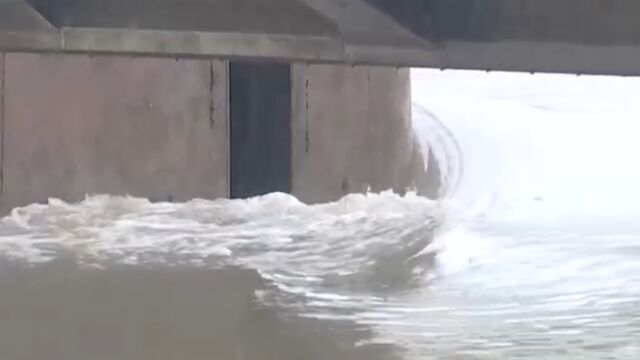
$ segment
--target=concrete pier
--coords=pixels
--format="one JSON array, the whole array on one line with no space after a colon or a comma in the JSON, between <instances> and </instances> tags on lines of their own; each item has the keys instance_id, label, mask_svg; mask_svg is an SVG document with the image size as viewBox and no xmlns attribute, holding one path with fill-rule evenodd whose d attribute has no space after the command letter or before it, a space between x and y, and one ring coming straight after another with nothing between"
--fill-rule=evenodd
<instances>
[{"instance_id":1,"label":"concrete pier","mask_svg":"<svg viewBox=\"0 0 640 360\"><path fill-rule=\"evenodd\" d=\"M415 184L415 178L424 175L424 162L415 145L411 131L409 81L408 70L383 67L296 63L267 64L261 75L227 60L79 54L56 54L5 52L0 55L0 102L2 149L2 211L53 198L76 202L91 194L129 195L161 200L185 201L194 198L245 197L276 191L290 192L308 202L331 201L351 192L393 189L401 193ZM255 90L230 103L230 79L242 80ZM278 81L284 98L276 107L272 94ZM249 116L231 109L231 104L245 113L250 108L262 109ZM240 134L230 130L233 121L248 133ZM243 166L245 170L237 172L233 180L230 171ZM279 66L280 71L268 76L274 66ZM230 71L238 72L241 76L230 76Z\"/></svg>"},{"instance_id":2,"label":"concrete pier","mask_svg":"<svg viewBox=\"0 0 640 360\"><path fill-rule=\"evenodd\" d=\"M349 192L380 191L391 189L401 193L414 186L419 171L424 170L422 157L413 138L411 125L410 88L409 71L405 69L365 66L349 66L294 64L293 69L293 162L292 173L293 193L303 200L313 202L332 200Z\"/></svg>"}]
</instances>

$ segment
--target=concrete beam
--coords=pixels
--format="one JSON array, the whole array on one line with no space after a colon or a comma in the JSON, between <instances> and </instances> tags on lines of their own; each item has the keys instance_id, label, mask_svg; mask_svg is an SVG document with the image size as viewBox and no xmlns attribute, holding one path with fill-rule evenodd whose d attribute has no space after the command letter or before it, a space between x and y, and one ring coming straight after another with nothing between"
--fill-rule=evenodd
<instances>
[{"instance_id":1,"label":"concrete beam","mask_svg":"<svg viewBox=\"0 0 640 360\"><path fill-rule=\"evenodd\" d=\"M231 33L283 34L303 36L339 36L335 23L296 0L119 0L27 0L55 26L59 28L106 28L115 29L214 32Z\"/></svg>"},{"instance_id":2,"label":"concrete beam","mask_svg":"<svg viewBox=\"0 0 640 360\"><path fill-rule=\"evenodd\" d=\"M46 31L54 29L49 22L36 11L23 1L19 0L0 0L0 30L7 31Z\"/></svg>"},{"instance_id":3,"label":"concrete beam","mask_svg":"<svg viewBox=\"0 0 640 360\"><path fill-rule=\"evenodd\" d=\"M345 7L341 7L338 0L185 0L180 2L165 0L82 0L28 0L0 0L0 46L0 50L132 54L164 56L235 58L239 57L294 61L387 64L392 65L410 65L419 57L427 56L423 41L360 0L347 2ZM21 11L21 16L11 15L17 11ZM399 58L393 54L404 54Z\"/></svg>"},{"instance_id":4,"label":"concrete beam","mask_svg":"<svg viewBox=\"0 0 640 360\"><path fill-rule=\"evenodd\" d=\"M433 42L467 41L476 42L512 41L565 43L589 45L640 45L640 24L637 20L637 15L640 11L640 2L632 0L364 0L368 3L387 14L419 36Z\"/></svg>"},{"instance_id":5,"label":"concrete beam","mask_svg":"<svg viewBox=\"0 0 640 360\"><path fill-rule=\"evenodd\" d=\"M422 0L364 0L386 14L429 43L430 56L415 59L414 66L469 69L539 72L555 72L585 74L640 75L640 23L636 18L640 11L640 2L630 0Z\"/></svg>"},{"instance_id":6,"label":"concrete beam","mask_svg":"<svg viewBox=\"0 0 640 360\"><path fill-rule=\"evenodd\" d=\"M344 49L343 44L333 38L317 37L302 37L287 35L246 34L242 33L220 33L185 31L180 32L153 30L106 29L96 28L63 28L61 32L63 39L63 51L102 53L121 53L142 54L171 56L176 55L199 56L262 58L295 60L296 59L306 60L320 59L327 61L340 61L344 59Z\"/></svg>"},{"instance_id":7,"label":"concrete beam","mask_svg":"<svg viewBox=\"0 0 640 360\"><path fill-rule=\"evenodd\" d=\"M429 57L424 59L418 66L446 69L471 69L491 71L512 71L537 73L557 73L629 76L640 76L640 46L626 45L599 46L564 43L555 43L512 41L505 41L485 43L462 41L451 41L441 46Z\"/></svg>"}]
</instances>

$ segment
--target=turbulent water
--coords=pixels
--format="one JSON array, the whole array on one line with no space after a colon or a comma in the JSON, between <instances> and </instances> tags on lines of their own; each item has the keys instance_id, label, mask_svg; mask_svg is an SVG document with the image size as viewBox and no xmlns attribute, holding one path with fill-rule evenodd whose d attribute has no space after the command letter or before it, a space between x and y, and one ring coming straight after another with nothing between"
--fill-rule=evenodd
<instances>
[{"instance_id":1,"label":"turbulent water","mask_svg":"<svg viewBox=\"0 0 640 360\"><path fill-rule=\"evenodd\" d=\"M422 71L414 73L414 124L422 144L429 147L440 166L443 199L434 201L411 194L402 197L391 193L350 195L334 203L309 206L280 193L244 200L196 200L186 203L152 203L144 199L93 196L76 205L55 200L18 209L0 221L0 359L394 359L640 359L640 243L639 172L634 167L635 134L640 134L634 114L640 114L631 94L640 92L640 82L634 79L588 78Z\"/></svg>"}]
</instances>

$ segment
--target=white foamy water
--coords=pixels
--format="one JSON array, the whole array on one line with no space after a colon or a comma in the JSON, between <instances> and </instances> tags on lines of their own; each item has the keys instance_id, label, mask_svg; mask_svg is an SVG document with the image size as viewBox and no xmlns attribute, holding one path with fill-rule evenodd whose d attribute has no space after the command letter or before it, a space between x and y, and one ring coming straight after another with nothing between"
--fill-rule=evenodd
<instances>
[{"instance_id":1,"label":"white foamy water","mask_svg":"<svg viewBox=\"0 0 640 360\"><path fill-rule=\"evenodd\" d=\"M640 357L640 232L639 189L640 172L635 164L635 155L640 149L636 139L640 132L640 106L632 95L640 91L640 79L468 72L447 72L420 70L413 73L416 126L423 129L435 121L446 125L457 146L450 146L451 140L433 144L448 162L463 162L461 166L447 164L446 169L461 168L459 184L450 195L459 215L458 227L437 238L439 279L411 297L419 309L441 309L420 317L428 331L419 328L404 332L413 339L417 358L524 359L635 359Z\"/></svg>"},{"instance_id":2,"label":"white foamy water","mask_svg":"<svg viewBox=\"0 0 640 360\"><path fill-rule=\"evenodd\" d=\"M333 296L322 293L323 289L362 289L367 292L406 286L424 272L422 259L428 252L432 238L445 224L445 214L439 203L411 194L402 197L386 192L381 194L349 195L337 202L319 205L305 205L288 194L276 193L245 200L195 200L184 204L152 203L143 199L102 196L90 197L78 204L69 204L53 198L48 205L37 204L17 209L0 221L0 256L18 261L33 263L45 262L62 255L75 257L84 266L99 266L116 263L142 265L165 264L223 267L232 265L255 269L286 293L312 297Z\"/></svg>"},{"instance_id":3,"label":"white foamy water","mask_svg":"<svg viewBox=\"0 0 640 360\"><path fill-rule=\"evenodd\" d=\"M287 195L277 193L246 200L196 200L186 203L152 203L144 199L95 196L75 205L55 200L18 209L0 221L0 257L24 264L42 264L58 257L75 257L82 266L100 269L116 263L138 266L190 266L216 268L235 266L256 270L275 285L275 291L255 295L266 304L283 306L299 316L359 325L374 330L370 342L392 343L402 348L407 359L640 359L640 225L640 192L635 187L640 178L634 159L638 149L640 104L633 97L640 92L640 80L565 76L424 71L413 73L414 124L422 144L430 147L441 168L444 200L432 201L412 194L402 197L391 193L350 195L334 203L308 206Z\"/></svg>"}]
</instances>

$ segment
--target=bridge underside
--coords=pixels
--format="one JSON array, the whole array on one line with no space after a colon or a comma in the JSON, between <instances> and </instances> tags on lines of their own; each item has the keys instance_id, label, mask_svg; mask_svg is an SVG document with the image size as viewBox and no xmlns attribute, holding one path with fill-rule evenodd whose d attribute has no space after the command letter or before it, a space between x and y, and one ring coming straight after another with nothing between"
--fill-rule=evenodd
<instances>
[{"instance_id":1,"label":"bridge underside","mask_svg":"<svg viewBox=\"0 0 640 360\"><path fill-rule=\"evenodd\" d=\"M434 56L418 65L446 68L525 71L530 72L559 72L588 74L640 75L640 23L636 20L640 12L640 2L629 0L366 0L376 8L388 15L430 44Z\"/></svg>"},{"instance_id":2,"label":"bridge underside","mask_svg":"<svg viewBox=\"0 0 640 360\"><path fill-rule=\"evenodd\" d=\"M631 75L640 75L640 23L635 19L640 10L640 2L626 0L296 0L0 0L0 50L151 54L192 57L240 57L312 62L333 62L378 65L474 69Z\"/></svg>"}]
</instances>

